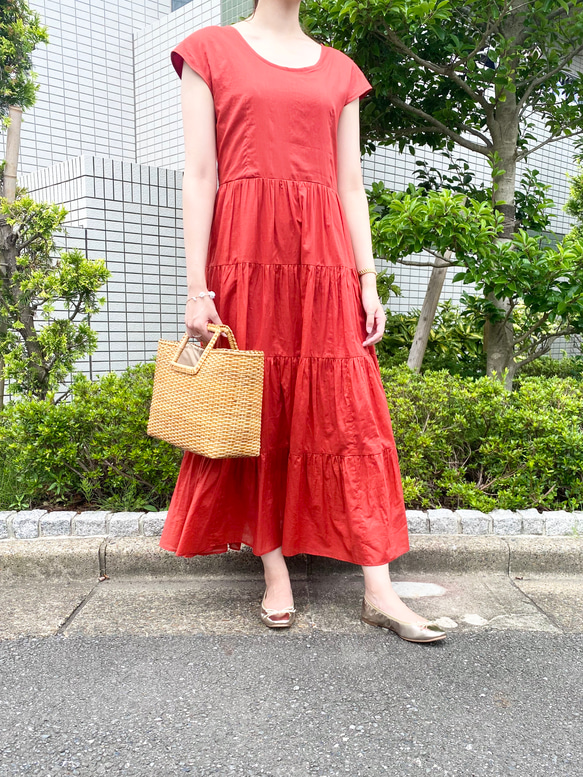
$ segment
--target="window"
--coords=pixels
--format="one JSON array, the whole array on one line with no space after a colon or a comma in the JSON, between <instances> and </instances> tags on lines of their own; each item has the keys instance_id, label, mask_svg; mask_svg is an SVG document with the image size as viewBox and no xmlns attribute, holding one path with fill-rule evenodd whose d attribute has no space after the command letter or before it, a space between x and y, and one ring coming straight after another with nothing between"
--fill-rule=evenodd
<instances>
[{"instance_id":1,"label":"window","mask_svg":"<svg viewBox=\"0 0 583 777\"><path fill-rule=\"evenodd\" d=\"M193 0L172 0L172 6L171 10L173 11L177 10L192 1Z\"/></svg>"}]
</instances>

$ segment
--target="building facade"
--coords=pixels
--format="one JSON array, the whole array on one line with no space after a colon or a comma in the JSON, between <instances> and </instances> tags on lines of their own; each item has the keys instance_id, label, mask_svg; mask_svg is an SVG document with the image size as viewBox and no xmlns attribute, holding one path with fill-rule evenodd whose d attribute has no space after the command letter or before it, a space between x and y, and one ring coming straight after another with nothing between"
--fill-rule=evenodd
<instances>
[{"instance_id":1,"label":"building facade","mask_svg":"<svg viewBox=\"0 0 583 777\"><path fill-rule=\"evenodd\" d=\"M170 50L191 31L210 24L230 24L251 13L253 2L206 0L35 0L30 4L48 27L50 42L34 51L33 61L40 85L35 106L23 116L19 179L35 200L61 203L68 209L67 232L56 240L61 248L79 247L91 258L104 257L113 276L102 291L107 301L102 311L91 320L99 335L98 351L77 366L92 378L154 357L158 338L179 339L184 332L185 268L182 234L181 183L184 158L179 81L169 59ZM442 156L421 149L414 158L390 148L381 148L362 159L365 187L380 179L390 188L403 189L414 179L415 161L423 158L436 167L442 166ZM529 159L529 166L538 168L544 181L551 185L557 213L552 228L562 234L571 226L562 209L569 191L567 172L572 169L573 148L568 140L545 147ZM400 312L420 306L426 290L429 268L392 267L404 296L390 300L389 309ZM448 274L442 298L459 299L460 284L452 284L453 268ZM485 160L463 152L486 181L488 172ZM558 343L553 351L557 354L565 344Z\"/></svg>"}]
</instances>

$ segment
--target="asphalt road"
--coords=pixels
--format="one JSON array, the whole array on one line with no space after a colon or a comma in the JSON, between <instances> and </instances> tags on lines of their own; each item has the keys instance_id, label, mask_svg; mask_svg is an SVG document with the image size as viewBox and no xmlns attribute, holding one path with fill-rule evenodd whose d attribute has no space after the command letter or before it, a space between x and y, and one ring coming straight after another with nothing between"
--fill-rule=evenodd
<instances>
[{"instance_id":1,"label":"asphalt road","mask_svg":"<svg viewBox=\"0 0 583 777\"><path fill-rule=\"evenodd\" d=\"M259 635L57 635L0 641L0 775L160 776L164 775L300 777L346 775L431 775L559 777L583 775L582 682L583 634L493 630L449 634L444 642L427 645L407 643L393 634L369 627L363 634L269 632Z\"/></svg>"}]
</instances>

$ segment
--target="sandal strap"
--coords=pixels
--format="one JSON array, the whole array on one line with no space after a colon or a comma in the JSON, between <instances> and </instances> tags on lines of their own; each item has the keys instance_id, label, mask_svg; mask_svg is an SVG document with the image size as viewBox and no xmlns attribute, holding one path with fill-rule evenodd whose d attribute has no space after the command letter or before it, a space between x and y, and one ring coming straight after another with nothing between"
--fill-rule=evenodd
<instances>
[{"instance_id":1,"label":"sandal strap","mask_svg":"<svg viewBox=\"0 0 583 777\"><path fill-rule=\"evenodd\" d=\"M291 614L296 612L295 607L291 607L282 609L278 609L266 608L263 603L264 602L267 591L265 591L261 604L261 609L262 613L268 617L277 614Z\"/></svg>"},{"instance_id":2,"label":"sandal strap","mask_svg":"<svg viewBox=\"0 0 583 777\"><path fill-rule=\"evenodd\" d=\"M262 612L269 617L272 615L278 614L295 613L297 608L293 607L282 609L274 609L266 608L262 606Z\"/></svg>"}]
</instances>

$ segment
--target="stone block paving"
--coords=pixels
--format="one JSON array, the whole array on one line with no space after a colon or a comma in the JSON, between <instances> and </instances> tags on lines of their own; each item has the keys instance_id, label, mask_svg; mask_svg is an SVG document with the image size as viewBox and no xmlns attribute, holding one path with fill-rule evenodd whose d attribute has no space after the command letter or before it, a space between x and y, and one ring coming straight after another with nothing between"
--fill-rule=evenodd
<instances>
[{"instance_id":1,"label":"stone block paving","mask_svg":"<svg viewBox=\"0 0 583 777\"><path fill-rule=\"evenodd\" d=\"M570 512L563 510L542 512L534 508L514 510L496 509L488 513L469 509L455 510L441 508L435 509L406 511L410 534L465 535L526 535L583 536L583 511ZM40 509L18 511L0 511L0 539L33 539L41 537L58 537L73 536L84 537L101 536L105 537L160 536L168 511L151 512L141 511L48 511Z\"/></svg>"}]
</instances>

